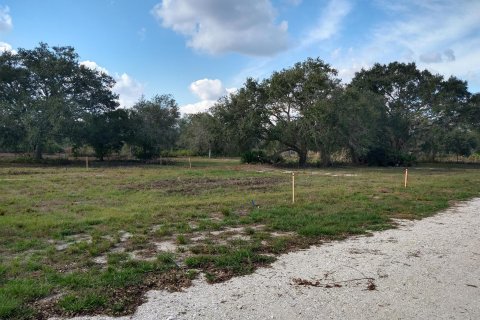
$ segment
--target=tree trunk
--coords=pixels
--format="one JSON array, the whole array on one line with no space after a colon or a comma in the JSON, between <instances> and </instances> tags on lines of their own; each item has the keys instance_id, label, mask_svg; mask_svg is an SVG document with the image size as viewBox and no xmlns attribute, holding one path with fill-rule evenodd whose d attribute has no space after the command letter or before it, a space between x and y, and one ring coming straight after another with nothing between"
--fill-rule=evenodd
<instances>
[{"instance_id":1,"label":"tree trunk","mask_svg":"<svg viewBox=\"0 0 480 320\"><path fill-rule=\"evenodd\" d=\"M330 153L329 153L324 150L326 149L321 146L320 149L321 163L323 167L326 167L330 165L331 164Z\"/></svg>"},{"instance_id":2,"label":"tree trunk","mask_svg":"<svg viewBox=\"0 0 480 320\"><path fill-rule=\"evenodd\" d=\"M330 165L331 163L330 156L329 154L325 152L321 152L321 154L322 166L326 167Z\"/></svg>"},{"instance_id":3,"label":"tree trunk","mask_svg":"<svg viewBox=\"0 0 480 320\"><path fill-rule=\"evenodd\" d=\"M299 167L304 167L306 166L307 158L307 150L299 150L301 151L297 151L299 157L299 161L298 163Z\"/></svg>"},{"instance_id":4,"label":"tree trunk","mask_svg":"<svg viewBox=\"0 0 480 320\"><path fill-rule=\"evenodd\" d=\"M42 148L41 144L37 144L35 147L35 160L41 160L42 158Z\"/></svg>"},{"instance_id":5,"label":"tree trunk","mask_svg":"<svg viewBox=\"0 0 480 320\"><path fill-rule=\"evenodd\" d=\"M350 147L350 150L351 160L353 164L358 164L359 162L359 158L353 147Z\"/></svg>"}]
</instances>

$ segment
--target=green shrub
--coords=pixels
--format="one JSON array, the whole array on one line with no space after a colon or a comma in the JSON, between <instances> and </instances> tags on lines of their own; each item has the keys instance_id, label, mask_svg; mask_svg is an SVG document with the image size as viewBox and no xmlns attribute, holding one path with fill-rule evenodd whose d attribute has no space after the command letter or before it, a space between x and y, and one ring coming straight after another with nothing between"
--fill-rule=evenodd
<instances>
[{"instance_id":1,"label":"green shrub","mask_svg":"<svg viewBox=\"0 0 480 320\"><path fill-rule=\"evenodd\" d=\"M241 162L244 163L254 164L255 163L270 163L270 160L262 150L252 150L246 152L241 155Z\"/></svg>"}]
</instances>

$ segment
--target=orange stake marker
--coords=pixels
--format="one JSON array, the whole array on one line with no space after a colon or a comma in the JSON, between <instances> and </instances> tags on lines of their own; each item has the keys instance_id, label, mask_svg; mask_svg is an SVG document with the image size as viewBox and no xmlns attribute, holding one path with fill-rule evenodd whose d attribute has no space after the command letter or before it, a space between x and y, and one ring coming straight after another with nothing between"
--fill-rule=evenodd
<instances>
[{"instance_id":1,"label":"orange stake marker","mask_svg":"<svg viewBox=\"0 0 480 320\"><path fill-rule=\"evenodd\" d=\"M405 169L404 185L405 189L407 187L408 175L408 169Z\"/></svg>"},{"instance_id":2,"label":"orange stake marker","mask_svg":"<svg viewBox=\"0 0 480 320\"><path fill-rule=\"evenodd\" d=\"M292 171L292 203L295 203L295 175Z\"/></svg>"}]
</instances>

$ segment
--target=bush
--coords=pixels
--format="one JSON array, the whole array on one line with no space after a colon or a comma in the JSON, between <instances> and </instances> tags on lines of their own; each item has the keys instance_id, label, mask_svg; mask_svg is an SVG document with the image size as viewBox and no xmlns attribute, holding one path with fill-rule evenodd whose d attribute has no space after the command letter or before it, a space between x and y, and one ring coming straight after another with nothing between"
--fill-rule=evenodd
<instances>
[{"instance_id":1,"label":"bush","mask_svg":"<svg viewBox=\"0 0 480 320\"><path fill-rule=\"evenodd\" d=\"M263 151L259 150L252 150L246 152L241 155L241 162L244 163L252 164L257 163L271 163L271 160L267 157Z\"/></svg>"},{"instance_id":2,"label":"bush","mask_svg":"<svg viewBox=\"0 0 480 320\"><path fill-rule=\"evenodd\" d=\"M362 162L366 163L370 166L412 166L416 161L416 157L413 155L400 152L383 148L374 148L368 152L366 156L362 160L361 158Z\"/></svg>"},{"instance_id":3,"label":"bush","mask_svg":"<svg viewBox=\"0 0 480 320\"><path fill-rule=\"evenodd\" d=\"M171 158L178 157L183 157L192 156L194 155L192 151L190 150L183 149L179 150L165 150L160 153L162 157L173 157Z\"/></svg>"}]
</instances>

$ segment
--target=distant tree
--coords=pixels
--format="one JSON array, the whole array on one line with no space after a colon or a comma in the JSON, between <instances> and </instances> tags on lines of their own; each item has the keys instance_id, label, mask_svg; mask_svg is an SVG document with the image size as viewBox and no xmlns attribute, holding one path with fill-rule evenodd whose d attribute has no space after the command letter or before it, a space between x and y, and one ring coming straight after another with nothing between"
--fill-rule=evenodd
<instances>
[{"instance_id":1,"label":"distant tree","mask_svg":"<svg viewBox=\"0 0 480 320\"><path fill-rule=\"evenodd\" d=\"M453 77L446 80L440 75L433 75L428 70L419 71L414 63L405 64L405 63L394 62L387 65L375 64L372 68L358 72L352 80L351 85L361 91L374 93L383 100L383 122L381 131L384 135L384 143L380 146L384 151L399 159L409 154L417 155L423 153L433 160L436 154L443 149L447 133L463 127L468 117L468 104L471 99L471 95L468 91L466 82Z\"/></svg>"},{"instance_id":2,"label":"distant tree","mask_svg":"<svg viewBox=\"0 0 480 320\"><path fill-rule=\"evenodd\" d=\"M28 83L28 77L27 70L19 67L19 56L7 51L0 55L0 148L7 150L17 151L25 148L24 141L27 134L22 122L23 101L28 97L25 89Z\"/></svg>"},{"instance_id":3,"label":"distant tree","mask_svg":"<svg viewBox=\"0 0 480 320\"><path fill-rule=\"evenodd\" d=\"M101 161L103 161L105 156L107 156L113 152L117 152L121 149L125 142L129 140L129 135L131 130L129 120L129 115L127 110L121 109L120 109L99 114L89 114L85 119L85 126L83 132L85 142L94 149L96 157Z\"/></svg>"},{"instance_id":4,"label":"distant tree","mask_svg":"<svg viewBox=\"0 0 480 320\"><path fill-rule=\"evenodd\" d=\"M180 116L177 103L171 95L157 95L148 101L143 98L134 105L131 112L130 118L132 129L132 134L130 142L134 147L134 151L137 157L143 159L149 159L159 155L162 150L173 148L175 144L178 134L178 120Z\"/></svg>"},{"instance_id":5,"label":"distant tree","mask_svg":"<svg viewBox=\"0 0 480 320\"><path fill-rule=\"evenodd\" d=\"M265 107L266 101L266 97L264 87L252 78L248 78L243 87L236 92L219 100L211 110L213 116L216 121L214 130L215 140L217 145L221 146L225 153L230 154L240 154L256 148L262 147L268 139L268 130L267 126L269 116L268 111Z\"/></svg>"},{"instance_id":6,"label":"distant tree","mask_svg":"<svg viewBox=\"0 0 480 320\"><path fill-rule=\"evenodd\" d=\"M111 77L98 71L89 69L79 64L77 55L72 47L50 47L42 42L37 48L31 50L19 49L17 55L6 52L0 56L0 68L2 72L0 79L0 106L6 119L16 119L8 125L2 124L2 130L9 135L3 141L9 143L15 139L18 145L27 146L35 152L35 158L40 159L45 148L51 142L61 143L64 139L75 139L79 133L78 129L82 124L84 117L91 113L99 113L114 109L118 106L117 97L111 90L115 82Z\"/></svg>"},{"instance_id":7,"label":"distant tree","mask_svg":"<svg viewBox=\"0 0 480 320\"><path fill-rule=\"evenodd\" d=\"M189 150L198 155L206 155L211 156L212 152L216 153L220 151L217 142L218 136L216 133L216 119L208 113L204 112L195 114L189 115L182 119L183 123L180 127L180 134L178 144L182 147Z\"/></svg>"},{"instance_id":8,"label":"distant tree","mask_svg":"<svg viewBox=\"0 0 480 320\"><path fill-rule=\"evenodd\" d=\"M352 81L352 85L360 90L370 91L382 97L384 101L385 122L387 136L384 137L389 141L391 148L397 152L407 152L416 148L415 140L421 133L424 128L422 126L422 121L427 114L431 111L431 93L428 89L433 88L428 81L431 75L428 71L420 72L414 63L405 64L403 63L394 62L387 65L375 64L370 70L362 70L356 74Z\"/></svg>"},{"instance_id":9,"label":"distant tree","mask_svg":"<svg viewBox=\"0 0 480 320\"><path fill-rule=\"evenodd\" d=\"M276 72L260 83L252 79L247 79L246 84L235 93L219 101L212 109L212 114L220 122L223 136L227 137L228 144L233 145L239 153L255 149L273 148L278 153L285 151L295 151L299 157L299 166L305 166L307 159L308 150L319 150L325 159L329 159L334 137L332 127L333 123L329 117L332 113L333 103L333 95L340 86L339 81L336 77L336 70L319 59L308 59L296 64L291 68Z\"/></svg>"},{"instance_id":10,"label":"distant tree","mask_svg":"<svg viewBox=\"0 0 480 320\"><path fill-rule=\"evenodd\" d=\"M428 113L423 116L423 134L416 137L423 151L429 160L434 161L438 154L448 149L447 145L450 144L452 134L458 136L458 132L464 132L474 130L473 120L474 116L470 111L472 96L468 90L468 86L466 82L454 77L446 79L440 76L435 76L433 81L430 81L431 89L431 105Z\"/></svg>"},{"instance_id":11,"label":"distant tree","mask_svg":"<svg viewBox=\"0 0 480 320\"><path fill-rule=\"evenodd\" d=\"M358 163L365 158L369 151L383 143L384 132L382 130L382 124L384 121L382 112L383 100L373 93L366 91L359 91L356 87L348 86L334 93L333 113L335 116L335 123L330 122L333 133L336 137L335 142L339 148L345 149L349 152L352 163Z\"/></svg>"},{"instance_id":12,"label":"distant tree","mask_svg":"<svg viewBox=\"0 0 480 320\"><path fill-rule=\"evenodd\" d=\"M467 157L471 155L477 146L478 142L475 136L471 132L457 129L447 134L445 141L445 150L447 153L451 153L455 154L458 162L460 156Z\"/></svg>"},{"instance_id":13,"label":"distant tree","mask_svg":"<svg viewBox=\"0 0 480 320\"><path fill-rule=\"evenodd\" d=\"M463 115L465 119L464 121L467 125L478 133L480 133L480 93L476 93L471 96L466 109L464 115Z\"/></svg>"},{"instance_id":14,"label":"distant tree","mask_svg":"<svg viewBox=\"0 0 480 320\"><path fill-rule=\"evenodd\" d=\"M328 134L331 128L327 114L327 109L331 107L332 95L339 85L339 81L336 77L337 71L321 60L310 58L303 62L296 63L292 68L273 73L271 77L262 83L266 94L267 123L268 133L268 139L278 141L287 150L295 151L299 157L299 167L306 164L309 147L314 146L322 155L324 161L328 162L330 152L331 140L326 139L332 135Z\"/></svg>"}]
</instances>

